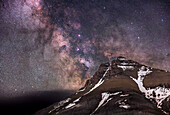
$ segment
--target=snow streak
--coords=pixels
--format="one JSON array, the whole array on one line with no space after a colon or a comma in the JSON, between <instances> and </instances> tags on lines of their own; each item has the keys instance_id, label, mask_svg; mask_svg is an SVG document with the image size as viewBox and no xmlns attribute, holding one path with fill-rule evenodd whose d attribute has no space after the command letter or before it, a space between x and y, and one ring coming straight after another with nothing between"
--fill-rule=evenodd
<instances>
[{"instance_id":1,"label":"snow streak","mask_svg":"<svg viewBox=\"0 0 170 115\"><path fill-rule=\"evenodd\" d=\"M92 88L86 93L83 95L87 95L88 94L98 87L104 82L104 78L109 70L110 70L111 66L111 63L110 65L105 72L103 76L93 88Z\"/></svg>"},{"instance_id":2,"label":"snow streak","mask_svg":"<svg viewBox=\"0 0 170 115\"><path fill-rule=\"evenodd\" d=\"M97 107L90 115L94 114L100 107L105 105L113 98L108 98L111 96L120 94L122 92L111 93L105 92L103 93L102 94L102 99L99 103Z\"/></svg>"}]
</instances>

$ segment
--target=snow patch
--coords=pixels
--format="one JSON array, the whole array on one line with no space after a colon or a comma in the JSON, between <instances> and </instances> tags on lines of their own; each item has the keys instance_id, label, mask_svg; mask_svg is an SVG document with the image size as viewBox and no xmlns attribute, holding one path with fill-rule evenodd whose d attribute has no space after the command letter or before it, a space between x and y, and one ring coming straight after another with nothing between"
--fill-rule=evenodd
<instances>
[{"instance_id":1,"label":"snow patch","mask_svg":"<svg viewBox=\"0 0 170 115\"><path fill-rule=\"evenodd\" d=\"M130 94L124 94L120 95L120 97L130 96L128 95Z\"/></svg>"},{"instance_id":2,"label":"snow patch","mask_svg":"<svg viewBox=\"0 0 170 115\"><path fill-rule=\"evenodd\" d=\"M84 88L77 91L76 94L79 94L77 93L81 92L85 91L86 87L84 87Z\"/></svg>"},{"instance_id":3,"label":"snow patch","mask_svg":"<svg viewBox=\"0 0 170 115\"><path fill-rule=\"evenodd\" d=\"M54 105L54 109L48 112L49 113L50 113L64 105L66 103L70 101L71 99L72 98L68 98L64 100L59 102L57 105Z\"/></svg>"},{"instance_id":4,"label":"snow patch","mask_svg":"<svg viewBox=\"0 0 170 115\"><path fill-rule=\"evenodd\" d=\"M143 66L139 69L138 73L138 77L141 76L139 77L145 76L153 71L148 70L150 69L144 66ZM145 69L146 69L146 70L145 71Z\"/></svg>"},{"instance_id":5,"label":"snow patch","mask_svg":"<svg viewBox=\"0 0 170 115\"><path fill-rule=\"evenodd\" d=\"M164 100L170 95L170 88L157 87L155 88L149 89L151 88L146 89L143 85L144 76L145 76L151 73L152 71L149 70L149 68L147 68L144 66L143 66L139 69L138 74L138 78L136 79L130 76L130 78L134 80L137 84L139 88L140 91L144 93L146 98L149 99L155 99L156 103L157 103L157 107L160 108L161 108L162 102Z\"/></svg>"},{"instance_id":6,"label":"snow patch","mask_svg":"<svg viewBox=\"0 0 170 115\"><path fill-rule=\"evenodd\" d=\"M128 59L121 57L123 58L117 58L122 61L124 60L126 60Z\"/></svg>"},{"instance_id":7,"label":"snow patch","mask_svg":"<svg viewBox=\"0 0 170 115\"><path fill-rule=\"evenodd\" d=\"M157 87L155 88L150 89L149 87L145 93L146 98L151 99L155 99L155 100L157 103L157 107L160 108L161 108L162 102L164 100L170 95L170 89L161 87Z\"/></svg>"},{"instance_id":8,"label":"snow patch","mask_svg":"<svg viewBox=\"0 0 170 115\"><path fill-rule=\"evenodd\" d=\"M65 107L67 109L72 107L76 105L75 103L71 103Z\"/></svg>"},{"instance_id":9,"label":"snow patch","mask_svg":"<svg viewBox=\"0 0 170 115\"><path fill-rule=\"evenodd\" d=\"M79 98L73 101L74 103L78 102L81 98L80 96Z\"/></svg>"},{"instance_id":10,"label":"snow patch","mask_svg":"<svg viewBox=\"0 0 170 115\"><path fill-rule=\"evenodd\" d=\"M80 102L78 101L82 98L80 96L79 98L73 101L74 102L69 104L64 108L66 109L71 108L75 106L77 102Z\"/></svg>"},{"instance_id":11,"label":"snow patch","mask_svg":"<svg viewBox=\"0 0 170 115\"><path fill-rule=\"evenodd\" d=\"M86 88L85 86L84 88L78 91L79 92L81 92L85 90Z\"/></svg>"},{"instance_id":12,"label":"snow patch","mask_svg":"<svg viewBox=\"0 0 170 115\"><path fill-rule=\"evenodd\" d=\"M119 64L123 65L136 65L136 63L129 63L128 63L123 62Z\"/></svg>"},{"instance_id":13,"label":"snow patch","mask_svg":"<svg viewBox=\"0 0 170 115\"><path fill-rule=\"evenodd\" d=\"M117 93L112 93L111 96L113 95L117 95L123 92L115 92Z\"/></svg>"},{"instance_id":14,"label":"snow patch","mask_svg":"<svg viewBox=\"0 0 170 115\"><path fill-rule=\"evenodd\" d=\"M130 105L126 104L128 105L119 105L119 107L127 109L130 108Z\"/></svg>"},{"instance_id":15,"label":"snow patch","mask_svg":"<svg viewBox=\"0 0 170 115\"><path fill-rule=\"evenodd\" d=\"M48 112L49 114L55 110L57 111L57 109L58 109L66 103L70 101L72 99L70 98L67 99L59 102L58 105L54 106L54 109ZM67 109L71 108L75 106L77 102L80 102L78 101L82 98L80 97L78 98L71 103L69 103L66 107L62 107L64 110L64 108ZM55 113L58 114L58 112Z\"/></svg>"},{"instance_id":16,"label":"snow patch","mask_svg":"<svg viewBox=\"0 0 170 115\"><path fill-rule=\"evenodd\" d=\"M126 109L130 108L130 105L124 103L128 100L126 98L125 100L121 101L123 100L119 100L118 103L120 108L122 108ZM117 103L117 102L116 101L116 103Z\"/></svg>"},{"instance_id":17,"label":"snow patch","mask_svg":"<svg viewBox=\"0 0 170 115\"><path fill-rule=\"evenodd\" d=\"M134 69L134 66L127 66L117 65L118 68L122 68L124 72L126 69Z\"/></svg>"}]
</instances>

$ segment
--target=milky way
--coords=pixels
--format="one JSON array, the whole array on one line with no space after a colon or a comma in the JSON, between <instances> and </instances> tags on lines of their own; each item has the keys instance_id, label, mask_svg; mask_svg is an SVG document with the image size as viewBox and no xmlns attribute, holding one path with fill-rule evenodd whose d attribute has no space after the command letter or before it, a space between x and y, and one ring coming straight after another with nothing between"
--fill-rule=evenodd
<instances>
[{"instance_id":1,"label":"milky way","mask_svg":"<svg viewBox=\"0 0 170 115\"><path fill-rule=\"evenodd\" d=\"M159 69L170 70L170 49L169 14L170 9L168 6L168 0L160 1L162 0L144 0L140 1L130 0L12 0L1 0L0 5L1 12L0 13L0 72L0 85L1 95L15 96L20 95L34 91L61 90L75 90L80 88L84 85L85 81L93 75L101 63L111 60L117 56L122 56Z\"/></svg>"}]
</instances>

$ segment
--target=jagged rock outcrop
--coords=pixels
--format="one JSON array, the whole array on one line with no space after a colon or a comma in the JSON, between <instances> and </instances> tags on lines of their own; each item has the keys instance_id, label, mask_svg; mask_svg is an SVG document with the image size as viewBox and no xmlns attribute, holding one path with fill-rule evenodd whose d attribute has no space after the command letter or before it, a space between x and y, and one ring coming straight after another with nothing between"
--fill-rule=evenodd
<instances>
[{"instance_id":1,"label":"jagged rock outcrop","mask_svg":"<svg viewBox=\"0 0 170 115\"><path fill-rule=\"evenodd\" d=\"M145 66L136 62L131 60L127 60L126 58L122 57L117 57L111 62L102 64L92 78L87 81L85 86L78 91L73 95L66 99L62 101L44 109L36 113L36 115L77 115L91 115L95 114L100 115L124 115L129 114L140 115L147 114L152 115L170 114L170 72L165 71Z\"/></svg>"}]
</instances>

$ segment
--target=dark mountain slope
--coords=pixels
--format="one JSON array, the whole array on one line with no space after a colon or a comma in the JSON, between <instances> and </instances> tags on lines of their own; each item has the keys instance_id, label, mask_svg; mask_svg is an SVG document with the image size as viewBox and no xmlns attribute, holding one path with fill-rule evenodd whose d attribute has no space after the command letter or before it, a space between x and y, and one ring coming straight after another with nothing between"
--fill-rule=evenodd
<instances>
[{"instance_id":1,"label":"dark mountain slope","mask_svg":"<svg viewBox=\"0 0 170 115\"><path fill-rule=\"evenodd\" d=\"M170 108L170 78L170 73L162 70L156 69L142 65L134 61L125 59L124 57L117 57L112 62L108 63L102 64L92 78L87 81L86 85L70 97L62 101L40 111L35 114L38 115L48 115L46 114L55 115L55 114L62 115L90 115L94 114L101 115L124 115L129 114L140 115L147 114L152 115L169 114Z\"/></svg>"}]
</instances>

